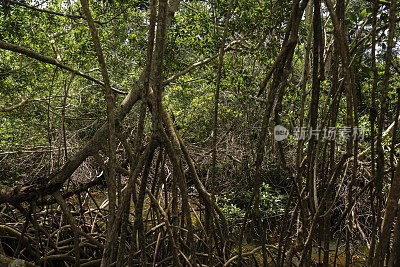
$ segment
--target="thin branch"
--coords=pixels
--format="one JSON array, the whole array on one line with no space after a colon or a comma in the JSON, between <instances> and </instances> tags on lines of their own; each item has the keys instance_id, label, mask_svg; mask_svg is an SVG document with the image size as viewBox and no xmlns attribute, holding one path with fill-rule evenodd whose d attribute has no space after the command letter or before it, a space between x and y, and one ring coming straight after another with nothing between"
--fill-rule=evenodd
<instances>
[{"instance_id":1,"label":"thin branch","mask_svg":"<svg viewBox=\"0 0 400 267\"><path fill-rule=\"evenodd\" d=\"M44 9L40 9L36 7L23 3L24 2L5 0L10 4L17 5L30 9L34 11L45 13L53 15L65 17L71 19L86 19L82 16L78 15L73 15L62 13ZM104 23L97 21L93 21L98 24L103 25Z\"/></svg>"},{"instance_id":2,"label":"thin branch","mask_svg":"<svg viewBox=\"0 0 400 267\"><path fill-rule=\"evenodd\" d=\"M214 98L214 103L213 126L213 131L212 154L211 178L211 192L214 196L215 192L215 184L217 153L218 129L218 116L219 102L220 88L222 72L224 53L225 55L225 48L224 48L227 37L229 26L229 22L233 5L233 0L230 0L228 9L225 21L224 31L223 33L222 42L219 54L219 61L217 74L216 81L216 86Z\"/></svg>"},{"instance_id":3,"label":"thin branch","mask_svg":"<svg viewBox=\"0 0 400 267\"><path fill-rule=\"evenodd\" d=\"M8 112L19 108L23 106L29 102L36 101L34 100L27 100L23 99L22 101L17 104L14 105L9 107L0 107L0 113L3 112Z\"/></svg>"},{"instance_id":4,"label":"thin branch","mask_svg":"<svg viewBox=\"0 0 400 267\"><path fill-rule=\"evenodd\" d=\"M0 77L7 76L13 73L21 71L26 68L30 66L32 63L32 61L26 64L27 65L21 66L21 67L17 69L11 70L1 73L0 72Z\"/></svg>"},{"instance_id":5,"label":"thin branch","mask_svg":"<svg viewBox=\"0 0 400 267\"><path fill-rule=\"evenodd\" d=\"M163 82L164 87L166 85L167 85L176 80L187 73L193 69L204 65L218 57L220 53L217 53L210 57L197 62L189 66L182 71L172 76ZM232 42L223 49L224 51L225 52L233 48L231 47L236 44L241 42L243 40L236 40Z\"/></svg>"},{"instance_id":6,"label":"thin branch","mask_svg":"<svg viewBox=\"0 0 400 267\"><path fill-rule=\"evenodd\" d=\"M101 81L96 79L78 70L76 70L72 68L62 64L58 61L56 59L39 54L35 52L24 47L8 43L1 40L0 41L0 48L3 49L10 51L19 53L42 62L50 64L69 71L75 73L75 74L102 86L104 87L106 85ZM121 94L128 94L125 92L114 88L110 88L115 92Z\"/></svg>"}]
</instances>

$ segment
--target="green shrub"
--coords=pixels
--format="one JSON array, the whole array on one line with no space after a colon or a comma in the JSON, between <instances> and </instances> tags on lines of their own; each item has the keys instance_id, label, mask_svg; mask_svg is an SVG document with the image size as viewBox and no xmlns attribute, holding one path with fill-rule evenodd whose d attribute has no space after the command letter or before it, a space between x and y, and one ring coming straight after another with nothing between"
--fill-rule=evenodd
<instances>
[{"instance_id":1,"label":"green shrub","mask_svg":"<svg viewBox=\"0 0 400 267\"><path fill-rule=\"evenodd\" d=\"M217 203L225 214L229 223L234 224L239 221L245 216L246 208L249 202L251 195L251 189L241 190L240 192L240 188L234 188L232 193L229 194L227 193L220 194L217 198ZM263 183L260 189L260 210L263 218L275 215L282 214L284 211L286 199L286 195L282 194L277 190L271 188L267 183Z\"/></svg>"}]
</instances>

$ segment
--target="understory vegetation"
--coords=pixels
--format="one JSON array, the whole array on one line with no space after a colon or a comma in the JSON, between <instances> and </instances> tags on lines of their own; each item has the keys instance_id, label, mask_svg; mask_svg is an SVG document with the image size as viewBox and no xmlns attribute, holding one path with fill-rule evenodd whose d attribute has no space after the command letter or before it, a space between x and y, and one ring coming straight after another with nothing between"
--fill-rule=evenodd
<instances>
[{"instance_id":1,"label":"understory vegetation","mask_svg":"<svg viewBox=\"0 0 400 267\"><path fill-rule=\"evenodd\" d=\"M0 0L0 266L400 266L400 162L400 116L399 1L395 0L204 0L103 0L99 1L29 0Z\"/></svg>"}]
</instances>

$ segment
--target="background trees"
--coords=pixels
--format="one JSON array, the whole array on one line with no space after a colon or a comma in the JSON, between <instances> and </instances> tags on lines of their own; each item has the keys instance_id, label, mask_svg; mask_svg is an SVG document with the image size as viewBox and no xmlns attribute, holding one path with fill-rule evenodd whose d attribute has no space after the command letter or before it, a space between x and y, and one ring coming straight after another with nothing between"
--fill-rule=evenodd
<instances>
[{"instance_id":1,"label":"background trees","mask_svg":"<svg viewBox=\"0 0 400 267\"><path fill-rule=\"evenodd\" d=\"M18 257L38 265L73 264L130 265L163 264L186 265L192 264L218 265L241 264L310 265L318 260L327 266L335 262L348 265L359 262L375 266L394 265L398 251L391 244L391 230L397 231L398 175L396 171L398 151L399 86L397 11L396 1L241 1L159 1L40 2L2 1L0 12L0 124L0 200L3 215L0 253L4 263ZM314 137L297 140L294 135L301 127L340 130L335 138ZM283 124L290 132L289 138L279 143L274 139L273 127ZM213 117L217 87L219 91L217 120ZM355 138L354 129L366 131L362 138ZM104 189L104 194L95 194L94 188Z\"/></svg>"}]
</instances>

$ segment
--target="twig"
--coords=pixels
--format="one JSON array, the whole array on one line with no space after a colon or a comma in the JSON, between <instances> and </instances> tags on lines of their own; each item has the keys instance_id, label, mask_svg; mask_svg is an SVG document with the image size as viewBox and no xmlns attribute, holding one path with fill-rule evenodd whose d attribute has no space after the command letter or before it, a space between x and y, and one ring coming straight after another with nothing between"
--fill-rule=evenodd
<instances>
[{"instance_id":1,"label":"twig","mask_svg":"<svg viewBox=\"0 0 400 267\"><path fill-rule=\"evenodd\" d=\"M38 60L42 62L50 64L69 71L75 73L75 74L102 86L104 87L105 86L104 82L103 82L92 77L78 70L76 70L72 68L62 64L57 60L37 53L24 47L8 43L1 40L0 41L0 48L11 51L19 53ZM115 88L110 88L115 92L121 94L127 94L126 92L119 90Z\"/></svg>"}]
</instances>

